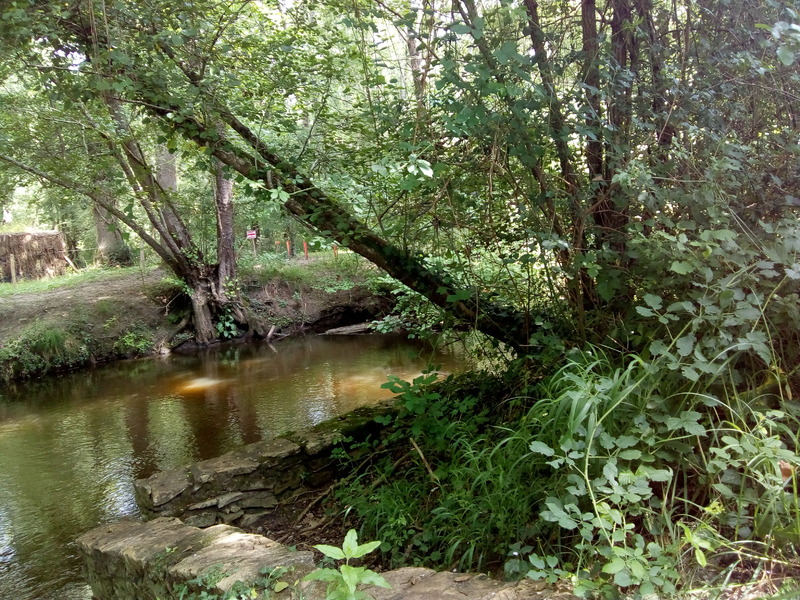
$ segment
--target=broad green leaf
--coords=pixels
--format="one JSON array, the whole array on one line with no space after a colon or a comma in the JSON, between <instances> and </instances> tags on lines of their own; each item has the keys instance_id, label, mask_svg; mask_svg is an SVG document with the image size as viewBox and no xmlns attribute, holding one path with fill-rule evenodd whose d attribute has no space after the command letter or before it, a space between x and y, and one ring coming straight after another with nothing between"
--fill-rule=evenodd
<instances>
[{"instance_id":1,"label":"broad green leaf","mask_svg":"<svg viewBox=\"0 0 800 600\"><path fill-rule=\"evenodd\" d=\"M342 546L342 550L345 557L349 559L355 557L358 550L357 532L353 529L350 529L347 533L344 539Z\"/></svg>"},{"instance_id":2,"label":"broad green leaf","mask_svg":"<svg viewBox=\"0 0 800 600\"><path fill-rule=\"evenodd\" d=\"M360 581L360 576L362 572L366 570L364 567L355 567L345 564L340 567L343 582L351 593L354 593Z\"/></svg>"},{"instance_id":3,"label":"broad green leaf","mask_svg":"<svg viewBox=\"0 0 800 600\"><path fill-rule=\"evenodd\" d=\"M626 563L624 559L620 557L614 557L611 561L602 566L602 572L609 574L615 574L625 569L626 567Z\"/></svg>"},{"instance_id":4,"label":"broad green leaf","mask_svg":"<svg viewBox=\"0 0 800 600\"><path fill-rule=\"evenodd\" d=\"M379 574L371 570L367 570L361 575L360 582L365 585L372 585L387 588L391 588L391 586L385 578Z\"/></svg>"},{"instance_id":5,"label":"broad green leaf","mask_svg":"<svg viewBox=\"0 0 800 600\"><path fill-rule=\"evenodd\" d=\"M314 546L314 547L325 555L336 560L343 560L347 558L342 550L342 549L332 546L322 544Z\"/></svg>"},{"instance_id":6,"label":"broad green leaf","mask_svg":"<svg viewBox=\"0 0 800 600\"><path fill-rule=\"evenodd\" d=\"M641 451L634 449L628 449L620 452L618 456L625 460L635 460L639 459L642 455Z\"/></svg>"},{"instance_id":7,"label":"broad green leaf","mask_svg":"<svg viewBox=\"0 0 800 600\"><path fill-rule=\"evenodd\" d=\"M341 579L341 575L338 570L326 568L324 569L318 569L306 575L303 579L307 581L317 580L320 581L338 581Z\"/></svg>"},{"instance_id":8,"label":"broad green leaf","mask_svg":"<svg viewBox=\"0 0 800 600\"><path fill-rule=\"evenodd\" d=\"M378 541L373 541L358 546L357 550L352 556L352 558L359 558L364 556L372 552L380 546L382 542Z\"/></svg>"},{"instance_id":9,"label":"broad green leaf","mask_svg":"<svg viewBox=\"0 0 800 600\"><path fill-rule=\"evenodd\" d=\"M655 310L659 310L662 308L663 302L661 297L650 293L644 295L643 299L646 304Z\"/></svg>"},{"instance_id":10,"label":"broad green leaf","mask_svg":"<svg viewBox=\"0 0 800 600\"><path fill-rule=\"evenodd\" d=\"M688 356L693 352L694 346L696 342L696 338L693 334L689 334L681 337L676 341L676 347L680 356L684 357Z\"/></svg>"}]
</instances>

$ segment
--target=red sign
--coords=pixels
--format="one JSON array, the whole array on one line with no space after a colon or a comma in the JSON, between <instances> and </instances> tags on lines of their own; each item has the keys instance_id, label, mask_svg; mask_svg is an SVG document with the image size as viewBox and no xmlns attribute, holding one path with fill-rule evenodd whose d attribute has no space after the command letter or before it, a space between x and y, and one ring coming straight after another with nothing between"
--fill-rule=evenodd
<instances>
[{"instance_id":1,"label":"red sign","mask_svg":"<svg viewBox=\"0 0 800 600\"><path fill-rule=\"evenodd\" d=\"M255 230L247 230L247 239L256 239L258 234L259 233Z\"/></svg>"}]
</instances>

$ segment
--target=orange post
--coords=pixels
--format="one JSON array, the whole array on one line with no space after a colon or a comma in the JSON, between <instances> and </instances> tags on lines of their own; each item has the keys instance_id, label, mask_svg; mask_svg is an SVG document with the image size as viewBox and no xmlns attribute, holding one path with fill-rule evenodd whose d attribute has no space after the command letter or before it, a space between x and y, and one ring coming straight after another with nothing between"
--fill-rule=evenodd
<instances>
[{"instance_id":1,"label":"orange post","mask_svg":"<svg viewBox=\"0 0 800 600\"><path fill-rule=\"evenodd\" d=\"M335 258L338 258L338 246L337 244L333 244L333 253Z\"/></svg>"},{"instance_id":2,"label":"orange post","mask_svg":"<svg viewBox=\"0 0 800 600\"><path fill-rule=\"evenodd\" d=\"M308 250L308 244L304 239L303 244L305 260L307 260L309 259Z\"/></svg>"},{"instance_id":3,"label":"orange post","mask_svg":"<svg viewBox=\"0 0 800 600\"><path fill-rule=\"evenodd\" d=\"M288 239L286 242L287 254L287 258L290 257L291 257L291 243Z\"/></svg>"}]
</instances>

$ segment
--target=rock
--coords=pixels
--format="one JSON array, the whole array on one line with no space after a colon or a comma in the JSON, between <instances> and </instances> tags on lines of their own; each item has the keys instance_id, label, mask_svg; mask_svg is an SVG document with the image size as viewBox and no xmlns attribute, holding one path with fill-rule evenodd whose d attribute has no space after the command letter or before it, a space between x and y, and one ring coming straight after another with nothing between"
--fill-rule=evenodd
<instances>
[{"instance_id":1,"label":"rock","mask_svg":"<svg viewBox=\"0 0 800 600\"><path fill-rule=\"evenodd\" d=\"M197 484L207 483L213 481L224 481L236 476L251 473L257 469L260 464L256 461L233 453L229 453L219 457L195 463L191 468L191 476L194 483Z\"/></svg>"},{"instance_id":2,"label":"rock","mask_svg":"<svg viewBox=\"0 0 800 600\"><path fill-rule=\"evenodd\" d=\"M218 507L222 508L245 497L245 494L240 492L231 492L216 498Z\"/></svg>"},{"instance_id":3,"label":"rock","mask_svg":"<svg viewBox=\"0 0 800 600\"><path fill-rule=\"evenodd\" d=\"M313 553L298 552L262 536L244 533L240 530L226 525L215 525L203 530L183 524L177 519L161 518L148 523L126 522L98 527L77 539L78 547L84 559L88 581L97 600L152 600L175 597L177 588L200 578L216 575L206 592L220 594L230 590L238 581L250 586L278 567L290 568L292 573L283 577L283 581L294 583L313 570ZM572 595L534 581L506 582L492 580L482 574L468 574L434 571L422 568L404 568L382 574L393 588L367 587L364 591L379 600L578 600ZM306 600L323 600L326 596L323 584L301 583L302 597ZM254 513L241 517L255 519L262 515ZM298 598L287 591L283 598Z\"/></svg>"},{"instance_id":4,"label":"rock","mask_svg":"<svg viewBox=\"0 0 800 600\"><path fill-rule=\"evenodd\" d=\"M278 502L276 497L271 492L259 492L246 495L242 500L238 502L239 506L243 508L272 508L276 506Z\"/></svg>"},{"instance_id":5,"label":"rock","mask_svg":"<svg viewBox=\"0 0 800 600\"><path fill-rule=\"evenodd\" d=\"M148 502L153 508L161 506L175 498L189 488L190 483L186 471L165 471L156 473L148 478L136 481L135 484L137 501L141 498L147 498Z\"/></svg>"},{"instance_id":6,"label":"rock","mask_svg":"<svg viewBox=\"0 0 800 600\"><path fill-rule=\"evenodd\" d=\"M202 461L183 469L158 473L135 484L137 501L144 515L185 516L197 525L210 522L210 518L193 516L191 511L204 511L215 506L231 514L250 508L270 508L286 497L301 491L324 486L337 477L341 463L331 459L331 453L343 437L351 437L357 441L379 433L381 426L374 421L376 416L397 411L397 402L392 400L360 408L307 430L288 434L280 438L254 443L216 458Z\"/></svg>"},{"instance_id":7,"label":"rock","mask_svg":"<svg viewBox=\"0 0 800 600\"><path fill-rule=\"evenodd\" d=\"M269 459L282 459L297 454L299 450L299 446L286 438L279 438L271 440L258 442L250 444L244 448L242 454L247 457L258 461L261 465Z\"/></svg>"},{"instance_id":8,"label":"rock","mask_svg":"<svg viewBox=\"0 0 800 600\"><path fill-rule=\"evenodd\" d=\"M271 514L271 511L265 510L250 513L246 513L238 520L237 525L243 528L250 529L263 518Z\"/></svg>"},{"instance_id":9,"label":"rock","mask_svg":"<svg viewBox=\"0 0 800 600\"><path fill-rule=\"evenodd\" d=\"M202 513L186 515L185 524L193 527L202 528L206 528L216 524L217 522L217 512L204 512Z\"/></svg>"}]
</instances>

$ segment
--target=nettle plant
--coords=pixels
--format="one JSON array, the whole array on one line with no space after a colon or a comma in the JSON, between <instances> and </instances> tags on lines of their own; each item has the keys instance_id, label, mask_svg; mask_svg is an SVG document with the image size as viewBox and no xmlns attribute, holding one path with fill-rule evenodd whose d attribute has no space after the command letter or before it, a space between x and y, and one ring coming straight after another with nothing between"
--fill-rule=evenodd
<instances>
[{"instance_id":1,"label":"nettle plant","mask_svg":"<svg viewBox=\"0 0 800 600\"><path fill-rule=\"evenodd\" d=\"M670 381L678 379L670 368L634 357L625 368L613 369L606 359L585 354L573 359L555 376L525 420L532 461L552 470L552 492L541 505L540 520L555 525L558 542L549 547L516 547L506 570L549 581L573 574L576 595L639 598L655 593L672 594L677 590L679 564L692 555L700 566L707 566L718 549L734 556L764 556L781 551L780 544L800 539L800 517L795 470L800 464L798 456L797 417L786 410L759 410L751 406L750 398L733 395L722 398L699 385L670 388ZM527 568L521 557L529 552Z\"/></svg>"}]
</instances>

